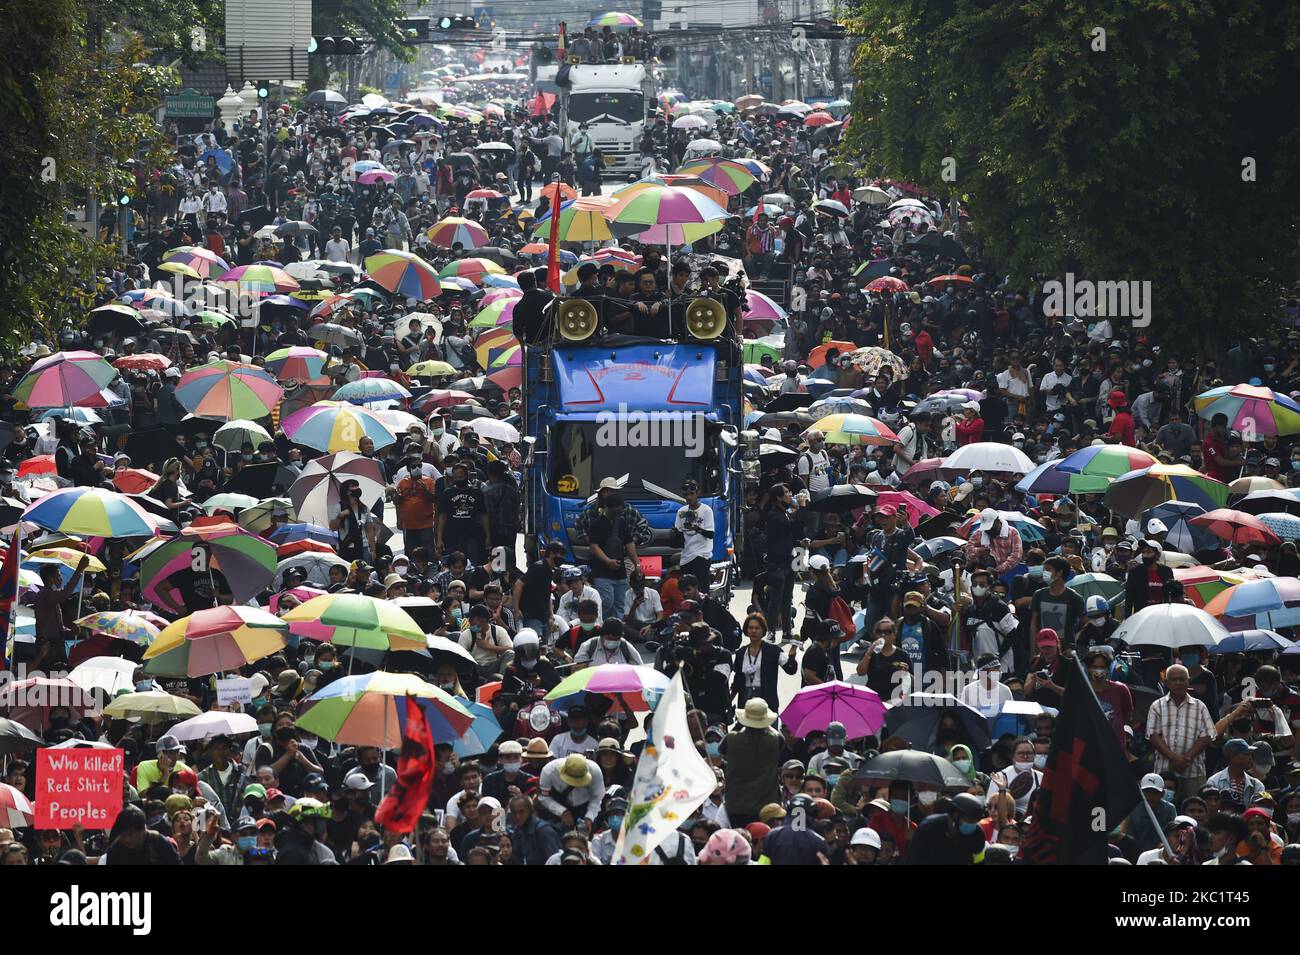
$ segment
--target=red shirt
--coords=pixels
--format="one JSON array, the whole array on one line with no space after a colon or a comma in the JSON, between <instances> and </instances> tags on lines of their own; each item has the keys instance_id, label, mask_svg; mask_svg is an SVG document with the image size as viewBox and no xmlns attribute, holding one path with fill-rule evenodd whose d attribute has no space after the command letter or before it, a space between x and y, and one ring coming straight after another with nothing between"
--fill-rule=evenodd
<instances>
[{"instance_id":1,"label":"red shirt","mask_svg":"<svg viewBox=\"0 0 1300 955\"><path fill-rule=\"evenodd\" d=\"M961 446L982 441L984 426L984 420L978 417L970 421L963 420L956 423L955 427L957 436L958 445Z\"/></svg>"},{"instance_id":2,"label":"red shirt","mask_svg":"<svg viewBox=\"0 0 1300 955\"><path fill-rule=\"evenodd\" d=\"M1230 469L1224 467L1221 463L1223 459L1227 457L1227 447L1226 440L1212 431L1205 435L1202 442L1203 458L1205 471L1208 475L1224 482L1231 481L1233 477Z\"/></svg>"},{"instance_id":3,"label":"red shirt","mask_svg":"<svg viewBox=\"0 0 1300 955\"><path fill-rule=\"evenodd\" d=\"M1118 436L1122 445L1135 446L1135 424L1132 415L1126 410L1122 410L1117 413L1112 421L1108 434Z\"/></svg>"}]
</instances>

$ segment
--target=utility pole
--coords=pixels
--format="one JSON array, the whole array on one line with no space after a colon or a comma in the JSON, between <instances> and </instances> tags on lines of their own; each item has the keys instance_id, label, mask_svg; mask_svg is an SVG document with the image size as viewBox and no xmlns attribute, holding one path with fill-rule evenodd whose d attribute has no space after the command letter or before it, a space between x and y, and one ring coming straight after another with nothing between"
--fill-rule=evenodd
<instances>
[{"instance_id":1,"label":"utility pole","mask_svg":"<svg viewBox=\"0 0 1300 955\"><path fill-rule=\"evenodd\" d=\"M840 47L841 41L833 38L830 42L830 70L833 89L833 97L839 100L841 93L841 83L840 64L841 52Z\"/></svg>"},{"instance_id":2,"label":"utility pole","mask_svg":"<svg viewBox=\"0 0 1300 955\"><path fill-rule=\"evenodd\" d=\"M803 101L802 62L802 51L799 46L806 48L806 40L804 44L795 44L793 51L794 87L794 98L799 101ZM792 0L792 21L800 20L800 0Z\"/></svg>"}]
</instances>

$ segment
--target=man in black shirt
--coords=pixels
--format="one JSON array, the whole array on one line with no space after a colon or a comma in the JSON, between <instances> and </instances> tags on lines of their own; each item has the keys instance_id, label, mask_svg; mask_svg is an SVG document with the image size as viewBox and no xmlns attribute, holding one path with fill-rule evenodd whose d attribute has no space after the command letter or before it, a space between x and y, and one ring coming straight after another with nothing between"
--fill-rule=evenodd
<instances>
[{"instance_id":1,"label":"man in black shirt","mask_svg":"<svg viewBox=\"0 0 1300 955\"><path fill-rule=\"evenodd\" d=\"M513 594L515 606L520 613L523 627L533 628L542 638L547 634L552 610L552 589L555 582L556 572L562 563L565 547L561 541L550 541L539 559L530 564L525 574L515 581Z\"/></svg>"},{"instance_id":2,"label":"man in black shirt","mask_svg":"<svg viewBox=\"0 0 1300 955\"><path fill-rule=\"evenodd\" d=\"M549 289L537 287L538 278L533 271L523 271L518 276L519 286L524 295L516 301L513 311L512 330L518 341L525 344L538 341L545 337L548 324L545 308L555 299L553 294Z\"/></svg>"},{"instance_id":3,"label":"man in black shirt","mask_svg":"<svg viewBox=\"0 0 1300 955\"><path fill-rule=\"evenodd\" d=\"M668 303L665 294L657 288L654 272L647 268L642 268L637 274L638 291L631 296L633 321L632 326L632 334L643 337L662 338L669 337L670 333Z\"/></svg>"},{"instance_id":4,"label":"man in black shirt","mask_svg":"<svg viewBox=\"0 0 1300 955\"><path fill-rule=\"evenodd\" d=\"M780 625L787 640L791 639L792 625L789 609L793 596L794 576L791 562L795 542L800 522L793 496L786 485L778 483L771 487L766 523L767 555L765 579L767 588L766 615L770 632L775 633Z\"/></svg>"},{"instance_id":5,"label":"man in black shirt","mask_svg":"<svg viewBox=\"0 0 1300 955\"><path fill-rule=\"evenodd\" d=\"M601 605L607 616L619 617L625 602L628 575L624 560L629 557L635 562L637 558L635 540L632 526L625 516L623 499L617 492L609 492L604 497L602 511L593 516L588 526L588 539L591 550L592 582L601 598Z\"/></svg>"},{"instance_id":6,"label":"man in black shirt","mask_svg":"<svg viewBox=\"0 0 1300 955\"><path fill-rule=\"evenodd\" d=\"M455 550L463 551L472 563L482 563L489 530L487 510L481 489L469 483L469 470L466 464L459 462L451 468L451 483L440 492L437 503L436 545L439 553Z\"/></svg>"}]
</instances>

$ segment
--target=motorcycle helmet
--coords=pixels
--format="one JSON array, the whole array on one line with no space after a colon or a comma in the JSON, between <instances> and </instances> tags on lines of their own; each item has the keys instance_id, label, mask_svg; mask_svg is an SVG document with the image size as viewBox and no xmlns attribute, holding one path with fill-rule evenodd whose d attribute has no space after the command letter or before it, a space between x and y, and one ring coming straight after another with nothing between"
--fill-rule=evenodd
<instances>
[{"instance_id":1,"label":"motorcycle helmet","mask_svg":"<svg viewBox=\"0 0 1300 955\"><path fill-rule=\"evenodd\" d=\"M1088 617L1096 617L1108 615L1111 610L1110 602L1105 598L1099 595L1093 595L1087 599L1085 607L1085 612Z\"/></svg>"}]
</instances>

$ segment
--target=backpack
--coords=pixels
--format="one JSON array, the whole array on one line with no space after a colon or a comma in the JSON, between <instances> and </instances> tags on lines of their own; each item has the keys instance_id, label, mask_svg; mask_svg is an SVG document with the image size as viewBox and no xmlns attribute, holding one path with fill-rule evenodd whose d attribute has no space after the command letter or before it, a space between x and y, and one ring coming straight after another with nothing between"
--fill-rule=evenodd
<instances>
[{"instance_id":1,"label":"backpack","mask_svg":"<svg viewBox=\"0 0 1300 955\"><path fill-rule=\"evenodd\" d=\"M670 857L663 850L661 846L657 846L654 851L663 865L687 865L685 858L685 838L679 833L678 847L674 856Z\"/></svg>"}]
</instances>

